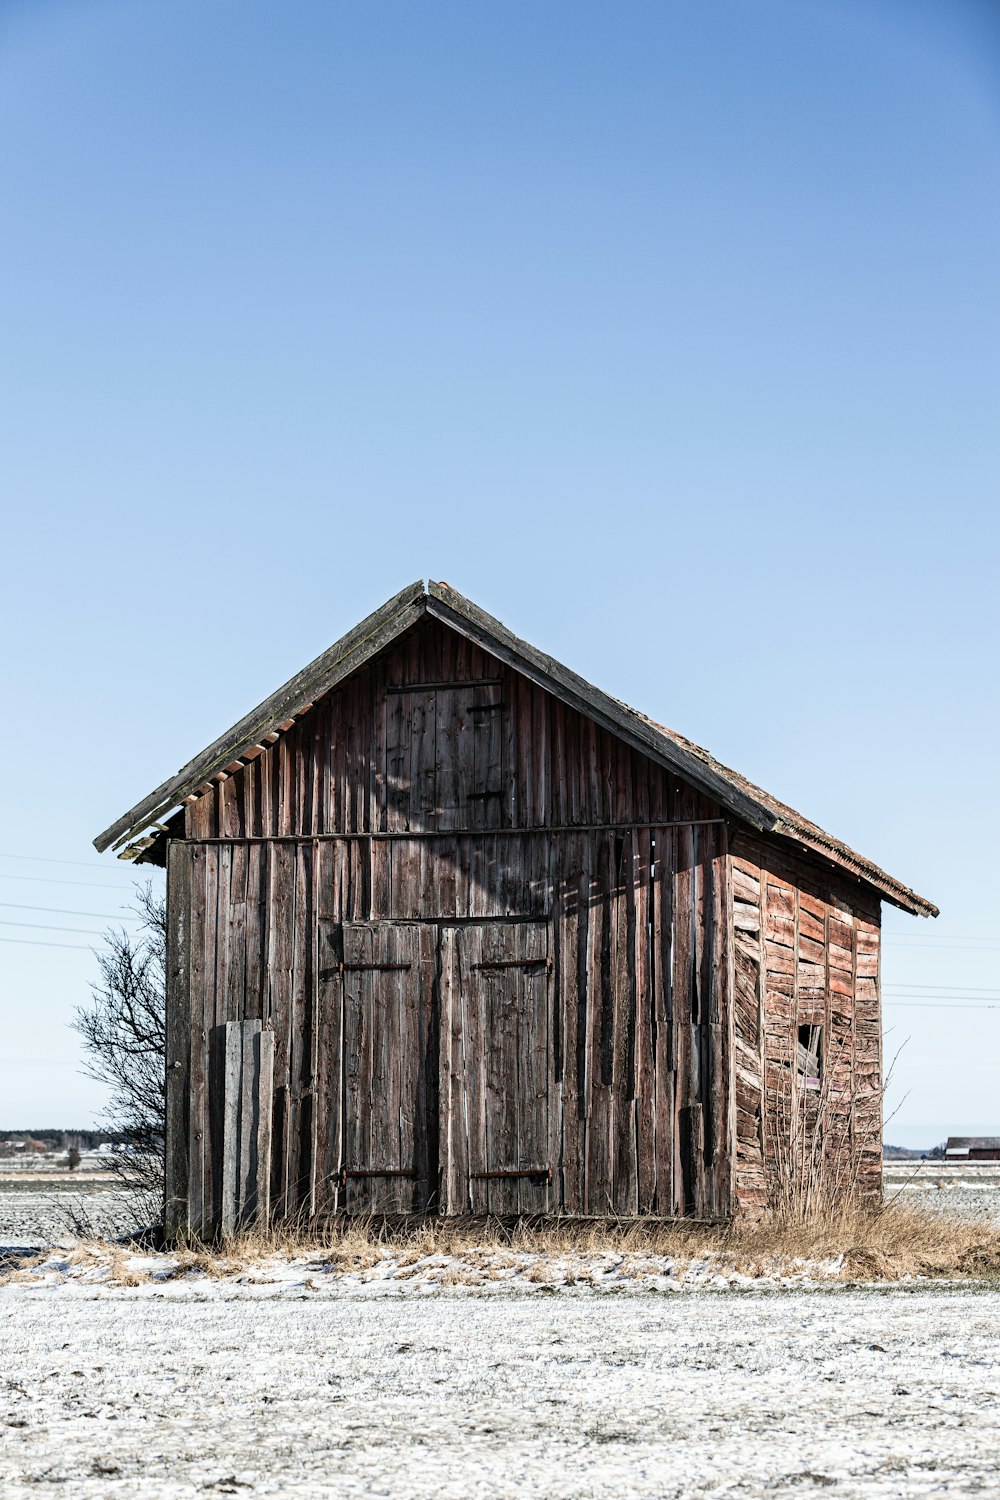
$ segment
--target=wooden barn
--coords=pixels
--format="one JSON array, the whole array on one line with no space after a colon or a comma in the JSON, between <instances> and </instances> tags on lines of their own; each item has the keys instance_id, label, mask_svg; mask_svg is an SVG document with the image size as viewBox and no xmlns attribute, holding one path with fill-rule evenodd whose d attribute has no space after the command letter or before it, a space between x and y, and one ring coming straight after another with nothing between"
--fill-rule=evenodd
<instances>
[{"instance_id":1,"label":"wooden barn","mask_svg":"<svg viewBox=\"0 0 1000 1500\"><path fill-rule=\"evenodd\" d=\"M167 1228L214 1232L260 1216L348 1212L714 1216L759 1210L785 1188L797 1153L818 1151L842 1183L877 1191L881 1178L880 902L928 916L936 907L684 738L620 703L523 641L444 583L405 588L109 828L94 843L168 869Z\"/></svg>"}]
</instances>

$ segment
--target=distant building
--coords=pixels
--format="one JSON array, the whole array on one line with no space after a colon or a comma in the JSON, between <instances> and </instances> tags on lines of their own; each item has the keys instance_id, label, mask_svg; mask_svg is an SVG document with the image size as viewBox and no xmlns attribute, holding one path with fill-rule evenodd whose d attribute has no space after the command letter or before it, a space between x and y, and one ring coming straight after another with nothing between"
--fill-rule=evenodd
<instances>
[{"instance_id":1,"label":"distant building","mask_svg":"<svg viewBox=\"0 0 1000 1500\"><path fill-rule=\"evenodd\" d=\"M1000 1161L1000 1136L984 1137L949 1137L946 1144L945 1155L946 1159L953 1161Z\"/></svg>"}]
</instances>

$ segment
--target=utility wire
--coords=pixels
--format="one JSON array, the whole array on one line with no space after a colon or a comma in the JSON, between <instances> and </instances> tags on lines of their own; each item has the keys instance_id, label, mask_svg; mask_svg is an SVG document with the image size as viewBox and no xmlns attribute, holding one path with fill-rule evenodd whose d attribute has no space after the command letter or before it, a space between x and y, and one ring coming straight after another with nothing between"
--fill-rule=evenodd
<instances>
[{"instance_id":1,"label":"utility wire","mask_svg":"<svg viewBox=\"0 0 1000 1500\"><path fill-rule=\"evenodd\" d=\"M898 983L884 985L885 990L929 991L959 995L970 994L998 994L996 986L979 987L975 986L954 986L939 984L925 984L914 982L899 981Z\"/></svg>"},{"instance_id":2,"label":"utility wire","mask_svg":"<svg viewBox=\"0 0 1000 1500\"><path fill-rule=\"evenodd\" d=\"M931 1008L941 1010L970 1009L1000 1010L1000 1003L965 1002L939 1003L932 1001L917 1001L887 997L885 1004L896 1007L913 1008Z\"/></svg>"},{"instance_id":3,"label":"utility wire","mask_svg":"<svg viewBox=\"0 0 1000 1500\"><path fill-rule=\"evenodd\" d=\"M90 935L102 936L101 930L82 929L52 924L42 924L30 922L19 922L0 919L0 926L15 926L15 927L75 933Z\"/></svg>"},{"instance_id":4,"label":"utility wire","mask_svg":"<svg viewBox=\"0 0 1000 1500\"><path fill-rule=\"evenodd\" d=\"M93 952L92 946L86 945L78 945L59 943L43 940L18 939L5 937L0 937L0 943L11 943L21 945L42 946L48 948L75 949L75 950Z\"/></svg>"},{"instance_id":5,"label":"utility wire","mask_svg":"<svg viewBox=\"0 0 1000 1500\"><path fill-rule=\"evenodd\" d=\"M75 909L63 909L0 901L0 907L8 909L28 910L35 912L45 912L55 914L63 914L123 921L136 922L143 921L141 917L133 915L129 916L119 914L97 913Z\"/></svg>"},{"instance_id":6,"label":"utility wire","mask_svg":"<svg viewBox=\"0 0 1000 1500\"><path fill-rule=\"evenodd\" d=\"M14 875L0 872L0 880L17 880L23 882L78 886L94 889L94 888L114 890L124 894L134 890L134 886L113 885L99 882L52 879L45 877Z\"/></svg>"},{"instance_id":7,"label":"utility wire","mask_svg":"<svg viewBox=\"0 0 1000 1500\"><path fill-rule=\"evenodd\" d=\"M0 858L28 862L39 862L66 865L87 868L108 868L104 862L92 860L86 862L65 860L46 856L27 856L22 854L0 853Z\"/></svg>"}]
</instances>

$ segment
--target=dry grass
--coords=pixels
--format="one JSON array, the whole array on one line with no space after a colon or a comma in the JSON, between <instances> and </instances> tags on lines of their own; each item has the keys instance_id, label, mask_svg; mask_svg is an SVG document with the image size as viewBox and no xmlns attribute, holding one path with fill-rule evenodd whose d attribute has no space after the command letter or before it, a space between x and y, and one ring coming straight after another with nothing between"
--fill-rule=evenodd
<instances>
[{"instance_id":1,"label":"dry grass","mask_svg":"<svg viewBox=\"0 0 1000 1500\"><path fill-rule=\"evenodd\" d=\"M664 1256L681 1263L699 1259L715 1259L721 1268L747 1275L769 1274L801 1261L826 1262L842 1257L842 1275L851 1280L896 1279L908 1276L1000 1278L1000 1230L893 1203L879 1207L853 1206L802 1215L772 1216L724 1225L685 1221L623 1220L561 1220L514 1223L496 1220L422 1220L409 1223L379 1219L335 1221L319 1229L289 1224L249 1231L211 1247L196 1242L179 1250L180 1271L200 1269L211 1275L225 1275L269 1256L303 1256L330 1270L364 1271L390 1255L400 1267L412 1266L429 1255L440 1254L495 1268L523 1266L523 1257L582 1255L615 1252L641 1264L642 1255Z\"/></svg>"},{"instance_id":2,"label":"dry grass","mask_svg":"<svg viewBox=\"0 0 1000 1500\"><path fill-rule=\"evenodd\" d=\"M302 1260L314 1271L364 1273L391 1258L396 1278L405 1279L426 1270L426 1257L439 1255L451 1258L442 1268L442 1283L460 1285L507 1279L514 1273L535 1284L552 1278L554 1261L561 1258L563 1282L588 1282L599 1257L621 1259L620 1273L631 1279L661 1273L664 1258L679 1269L704 1261L723 1274L770 1278L801 1271L810 1264L847 1281L896 1280L907 1276L1000 1280L1000 1230L956 1218L951 1219L894 1202L880 1207L849 1206L808 1215L774 1216L722 1225L685 1221L621 1220L554 1220L537 1222L488 1220L337 1220L320 1227L288 1224L256 1229L212 1245L191 1239L158 1259L160 1281L197 1273L216 1279L245 1275L269 1259ZM135 1286L149 1279L136 1260L148 1250L95 1240L81 1243L64 1252L65 1260L82 1271L104 1269L107 1283ZM29 1281L52 1252L43 1252L0 1271L0 1282Z\"/></svg>"}]
</instances>

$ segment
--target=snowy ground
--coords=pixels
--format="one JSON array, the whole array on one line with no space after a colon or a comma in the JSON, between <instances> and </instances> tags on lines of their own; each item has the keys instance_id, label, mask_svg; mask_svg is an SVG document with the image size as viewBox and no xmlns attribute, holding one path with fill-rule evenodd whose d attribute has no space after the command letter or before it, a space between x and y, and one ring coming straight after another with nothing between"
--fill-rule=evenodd
<instances>
[{"instance_id":1,"label":"snowy ground","mask_svg":"<svg viewBox=\"0 0 1000 1500\"><path fill-rule=\"evenodd\" d=\"M876 1290L620 1292L576 1288L477 1291L359 1287L348 1297L302 1276L270 1285L224 1284L197 1278L116 1290L79 1282L8 1286L0 1295L0 1495L43 1497L352 1496L473 1500L477 1497L784 1497L822 1490L847 1498L1000 1495L1000 1291L917 1287Z\"/></svg>"},{"instance_id":2,"label":"snowy ground","mask_svg":"<svg viewBox=\"0 0 1000 1500\"><path fill-rule=\"evenodd\" d=\"M986 1224L1000 1225L1000 1165L988 1164L963 1165L926 1160L914 1163L891 1163L885 1167L883 1180L885 1197L888 1202L896 1198L907 1205L954 1217L958 1216Z\"/></svg>"},{"instance_id":3,"label":"snowy ground","mask_svg":"<svg viewBox=\"0 0 1000 1500\"><path fill-rule=\"evenodd\" d=\"M93 1235L113 1236L131 1231L136 1225L133 1204L112 1179L60 1173L47 1176L0 1177L0 1246L46 1246L64 1238L77 1227Z\"/></svg>"},{"instance_id":4,"label":"snowy ground","mask_svg":"<svg viewBox=\"0 0 1000 1500\"><path fill-rule=\"evenodd\" d=\"M112 1500L116 1497L378 1497L395 1500L596 1500L600 1497L796 1497L819 1490L857 1500L1000 1494L1000 1289L911 1283L879 1288L844 1285L839 1260L758 1267L755 1280L709 1259L680 1262L644 1252L569 1251L545 1256L495 1247L454 1256L396 1251L270 1258L206 1270L195 1256L65 1248L35 1258L8 1257L9 1283L0 1287L0 1498ZM50 1243L66 1234L65 1216L47 1188L0 1195L0 1244ZM982 1219L996 1213L997 1201L947 1175L906 1188Z\"/></svg>"}]
</instances>

